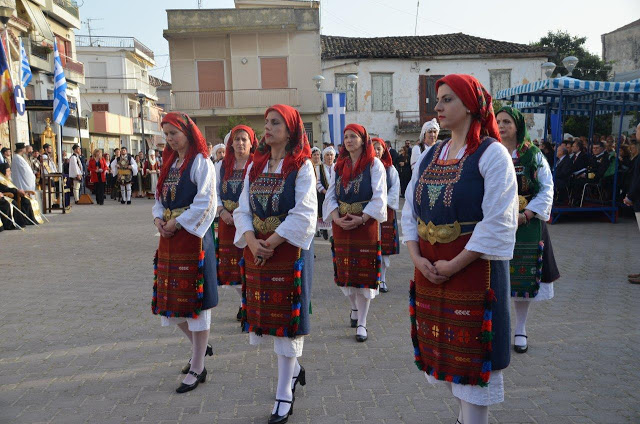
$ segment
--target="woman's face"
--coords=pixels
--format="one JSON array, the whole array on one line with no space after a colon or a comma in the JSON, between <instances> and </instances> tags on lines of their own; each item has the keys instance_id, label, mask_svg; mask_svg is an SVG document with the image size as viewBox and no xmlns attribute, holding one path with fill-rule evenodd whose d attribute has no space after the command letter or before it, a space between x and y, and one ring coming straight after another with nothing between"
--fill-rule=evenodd
<instances>
[{"instance_id":1,"label":"woman's face","mask_svg":"<svg viewBox=\"0 0 640 424\"><path fill-rule=\"evenodd\" d=\"M186 152L189 145L189 141L186 135L173 125L168 123L166 123L162 126L167 142L172 149L177 152Z\"/></svg>"},{"instance_id":2,"label":"woman's face","mask_svg":"<svg viewBox=\"0 0 640 424\"><path fill-rule=\"evenodd\" d=\"M272 109L267 115L265 119L265 135L264 135L266 144L270 146L276 146L287 143L289 138L289 133L283 117L279 113Z\"/></svg>"},{"instance_id":3,"label":"woman's face","mask_svg":"<svg viewBox=\"0 0 640 424\"><path fill-rule=\"evenodd\" d=\"M224 159L225 153L225 147L220 147L216 152L216 161L218 161Z\"/></svg>"},{"instance_id":4,"label":"woman's face","mask_svg":"<svg viewBox=\"0 0 640 424\"><path fill-rule=\"evenodd\" d=\"M347 130L344 134L344 138L343 142L346 148L349 153L355 153L363 148L363 139L355 132L351 130Z\"/></svg>"},{"instance_id":5,"label":"woman's face","mask_svg":"<svg viewBox=\"0 0 640 424\"><path fill-rule=\"evenodd\" d=\"M236 159L246 159L250 156L251 143L249 135L246 131L240 130L235 133L234 138L232 144L234 151Z\"/></svg>"},{"instance_id":6,"label":"woman's face","mask_svg":"<svg viewBox=\"0 0 640 424\"><path fill-rule=\"evenodd\" d=\"M330 151L324 154L324 164L328 166L330 166L333 164L335 157L334 153L331 151Z\"/></svg>"},{"instance_id":7,"label":"woman's face","mask_svg":"<svg viewBox=\"0 0 640 424\"><path fill-rule=\"evenodd\" d=\"M321 163L321 155L320 151L316 150L312 153L312 162L315 166L316 165Z\"/></svg>"},{"instance_id":8,"label":"woman's face","mask_svg":"<svg viewBox=\"0 0 640 424\"><path fill-rule=\"evenodd\" d=\"M460 99L447 84L441 84L438 89L435 110L438 114L438 120L442 128L451 129L457 128L464 124L466 119L468 119L467 108Z\"/></svg>"},{"instance_id":9,"label":"woman's face","mask_svg":"<svg viewBox=\"0 0 640 424\"><path fill-rule=\"evenodd\" d=\"M630 152L631 156L635 156L638 152L638 145L636 144L631 144L629 147Z\"/></svg>"},{"instance_id":10,"label":"woman's face","mask_svg":"<svg viewBox=\"0 0 640 424\"><path fill-rule=\"evenodd\" d=\"M378 159L382 159L382 156L384 152L384 148L382 147L380 143L374 143L374 150Z\"/></svg>"},{"instance_id":11,"label":"woman's face","mask_svg":"<svg viewBox=\"0 0 640 424\"><path fill-rule=\"evenodd\" d=\"M103 156L102 151L97 151L95 154L95 156L96 160L100 160Z\"/></svg>"},{"instance_id":12,"label":"woman's face","mask_svg":"<svg viewBox=\"0 0 640 424\"><path fill-rule=\"evenodd\" d=\"M500 135L503 141L512 141L516 140L516 136L517 130L515 122L511 116L507 113L503 111L499 113L496 117L497 122Z\"/></svg>"},{"instance_id":13,"label":"woman's face","mask_svg":"<svg viewBox=\"0 0 640 424\"><path fill-rule=\"evenodd\" d=\"M430 146L434 145L437 140L438 135L439 131L435 128L431 128L426 131L424 141L426 145Z\"/></svg>"}]
</instances>

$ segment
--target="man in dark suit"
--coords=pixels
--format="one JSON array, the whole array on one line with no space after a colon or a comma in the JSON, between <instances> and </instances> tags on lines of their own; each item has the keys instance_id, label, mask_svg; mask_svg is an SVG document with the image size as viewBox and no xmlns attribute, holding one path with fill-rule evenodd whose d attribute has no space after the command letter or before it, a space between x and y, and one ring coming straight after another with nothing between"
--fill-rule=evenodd
<instances>
[{"instance_id":1,"label":"man in dark suit","mask_svg":"<svg viewBox=\"0 0 640 424\"><path fill-rule=\"evenodd\" d=\"M588 171L587 178L592 182L599 183L602 179L609 166L609 155L605 151L604 144L599 141L593 144L592 149L593 156L590 159L588 167Z\"/></svg>"},{"instance_id":2,"label":"man in dark suit","mask_svg":"<svg viewBox=\"0 0 640 424\"><path fill-rule=\"evenodd\" d=\"M628 206L633 207L638 225L640 230L640 155L637 155L634 160L631 183L629 191L624 199L624 203ZM633 284L640 284L640 274L629 274L629 282ZM640 140L640 124L637 125L635 135L637 140Z\"/></svg>"},{"instance_id":3,"label":"man in dark suit","mask_svg":"<svg viewBox=\"0 0 640 424\"><path fill-rule=\"evenodd\" d=\"M572 148L573 156L572 160L573 164L573 171L574 175L580 175L585 172L587 167L589 163L587 155L584 151L585 149L581 141L577 140L573 143Z\"/></svg>"},{"instance_id":4,"label":"man in dark suit","mask_svg":"<svg viewBox=\"0 0 640 424\"><path fill-rule=\"evenodd\" d=\"M568 188L573 168L573 164L568 155L568 151L565 145L559 145L557 151L557 157L554 186L557 201L561 202L567 200Z\"/></svg>"}]
</instances>

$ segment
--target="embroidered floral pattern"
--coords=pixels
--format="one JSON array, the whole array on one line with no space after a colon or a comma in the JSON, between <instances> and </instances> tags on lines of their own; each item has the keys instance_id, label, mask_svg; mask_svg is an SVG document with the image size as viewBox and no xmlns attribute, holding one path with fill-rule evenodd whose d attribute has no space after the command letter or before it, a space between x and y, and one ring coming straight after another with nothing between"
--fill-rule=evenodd
<instances>
[{"instance_id":1,"label":"embroidered floral pattern","mask_svg":"<svg viewBox=\"0 0 640 424\"><path fill-rule=\"evenodd\" d=\"M238 170L234 170L232 174L229 178L224 180L221 185L221 198L225 200L229 199L237 201L239 197L242 190L243 184L243 168Z\"/></svg>"},{"instance_id":2,"label":"embroidered floral pattern","mask_svg":"<svg viewBox=\"0 0 640 424\"><path fill-rule=\"evenodd\" d=\"M263 211L270 216L272 211L279 211L280 198L284 190L286 179L282 178L282 174L268 173L262 173L250 186L250 201L252 210L257 210L256 200L259 203ZM269 202L271 202L271 209L268 211Z\"/></svg>"},{"instance_id":3,"label":"embroidered floral pattern","mask_svg":"<svg viewBox=\"0 0 640 424\"><path fill-rule=\"evenodd\" d=\"M170 169L168 174L163 184L162 193L162 197L165 203L171 202L175 201L177 188L180 178L179 168L174 167Z\"/></svg>"},{"instance_id":4,"label":"embroidered floral pattern","mask_svg":"<svg viewBox=\"0 0 640 424\"><path fill-rule=\"evenodd\" d=\"M434 207L444 188L444 195L443 202L445 207L450 207L452 201L454 186L460 179L465 161L469 157L467 153L459 160L440 160L439 158L442 148L448 143L440 143L436 148L430 163L429 163L420 177L415 191L416 203L420 205L422 195L426 186L429 202L430 210Z\"/></svg>"},{"instance_id":5,"label":"embroidered floral pattern","mask_svg":"<svg viewBox=\"0 0 640 424\"><path fill-rule=\"evenodd\" d=\"M346 188L343 187L342 180L342 176L339 176L337 182L336 181L337 197L340 199L348 193L353 193L357 195L360 190L360 185L363 179L363 173L360 173L357 177L353 179L348 183Z\"/></svg>"}]
</instances>

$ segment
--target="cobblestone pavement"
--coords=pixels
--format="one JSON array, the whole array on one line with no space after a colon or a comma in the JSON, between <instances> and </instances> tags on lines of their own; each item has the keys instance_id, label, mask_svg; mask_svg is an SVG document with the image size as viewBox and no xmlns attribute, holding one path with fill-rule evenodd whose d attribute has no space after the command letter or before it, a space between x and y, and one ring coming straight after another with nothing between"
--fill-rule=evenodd
<instances>
[{"instance_id":1,"label":"cobblestone pavement","mask_svg":"<svg viewBox=\"0 0 640 424\"><path fill-rule=\"evenodd\" d=\"M68 216L52 215L52 222L40 228L0 233L0 423L266 423L273 403L276 381L276 358L270 347L252 348L235 319L239 301L235 289L221 290L220 305L213 310L211 341L215 354L205 360L210 379L195 391L181 395L174 393L183 376L178 372L189 358L189 344L177 328L162 328L150 311L153 254L158 241L150 214L151 202L143 199L127 207L108 200L105 206L77 206ZM624 220L616 225L597 222L563 223L550 227L563 278L555 285L556 299L532 306L528 328L530 348L526 355L513 354L511 365L505 372L506 402L490 408L491 423L640 423L640 368L638 364L640 340L640 286L627 283L625 274L640 271L640 235L634 221ZM307 385L299 390L291 423L454 423L458 412L447 389L430 386L413 364L407 302L412 267L405 247L393 261L387 278L391 291L373 300L368 323L369 341L358 344L348 323L349 305L333 283L329 243L321 240L316 245L312 335L306 339L302 363L307 371Z\"/></svg>"}]
</instances>

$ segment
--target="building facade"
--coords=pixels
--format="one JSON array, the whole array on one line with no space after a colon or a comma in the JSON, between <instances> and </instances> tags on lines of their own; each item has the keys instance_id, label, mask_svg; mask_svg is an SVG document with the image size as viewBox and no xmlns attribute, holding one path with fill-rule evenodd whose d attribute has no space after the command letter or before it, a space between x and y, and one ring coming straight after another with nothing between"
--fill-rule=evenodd
<instances>
[{"instance_id":1,"label":"building facade","mask_svg":"<svg viewBox=\"0 0 640 424\"><path fill-rule=\"evenodd\" d=\"M407 140L417 141L423 123L437 116L434 110L436 102L435 82L441 77L453 73L465 73L473 75L494 95L501 89L542 79L541 64L548 60L547 52L531 46L485 39L462 34L445 34L432 36L365 38L322 36L322 74L325 78L325 89L347 92L346 121L363 124L370 133L381 137L399 147ZM529 116L531 138L542 138L544 129L544 117ZM347 77L350 73L359 77L355 91L347 91ZM323 140L329 141L328 124L326 117L322 124Z\"/></svg>"},{"instance_id":2,"label":"building facade","mask_svg":"<svg viewBox=\"0 0 640 424\"><path fill-rule=\"evenodd\" d=\"M162 138L160 122L163 111L157 104L156 87L151 83L148 71L155 66L154 52L134 37L95 36L79 35L76 38L79 59L84 62L87 70L86 81L81 90L86 111L86 116L90 117L91 149L100 148L110 153L117 147L125 146L132 154L145 150L142 135L141 104L143 110L145 141L150 148L155 148Z\"/></svg>"},{"instance_id":3,"label":"building facade","mask_svg":"<svg viewBox=\"0 0 640 424\"><path fill-rule=\"evenodd\" d=\"M322 98L315 88L312 77L321 71L319 27L319 2L287 1L268 2L237 0L235 9L189 10L167 10L168 28L163 34L169 43L172 89L171 110L180 110L192 116L208 140L214 144L222 142L226 128L240 116L260 134L263 130L265 109L271 105L281 103L296 107L301 113L310 142L320 143L320 125L322 110Z\"/></svg>"},{"instance_id":4,"label":"building facade","mask_svg":"<svg viewBox=\"0 0 640 424\"><path fill-rule=\"evenodd\" d=\"M625 81L640 78L640 19L629 24L601 36L602 44L602 57L604 61L611 64L615 81Z\"/></svg>"}]
</instances>

